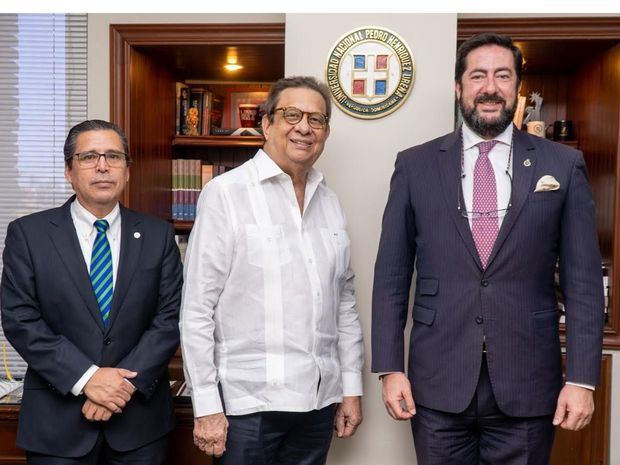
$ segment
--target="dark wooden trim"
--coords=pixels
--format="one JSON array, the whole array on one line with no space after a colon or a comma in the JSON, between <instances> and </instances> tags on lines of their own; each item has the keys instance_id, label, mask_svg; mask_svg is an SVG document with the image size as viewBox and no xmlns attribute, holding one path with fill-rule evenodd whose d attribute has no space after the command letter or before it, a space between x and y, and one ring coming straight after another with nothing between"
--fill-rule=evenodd
<instances>
[{"instance_id":1,"label":"dark wooden trim","mask_svg":"<svg viewBox=\"0 0 620 465\"><path fill-rule=\"evenodd\" d=\"M0 411L0 423L7 422L13 422L18 420L20 409L20 404L1 404Z\"/></svg>"},{"instance_id":2,"label":"dark wooden trim","mask_svg":"<svg viewBox=\"0 0 620 465\"><path fill-rule=\"evenodd\" d=\"M124 40L132 46L147 45L197 45L220 44L232 45L239 44L283 44L285 35L285 23L244 23L228 24L218 23L216 24L132 24L128 25L116 24L110 25L111 30L122 36Z\"/></svg>"},{"instance_id":3,"label":"dark wooden trim","mask_svg":"<svg viewBox=\"0 0 620 465\"><path fill-rule=\"evenodd\" d=\"M254 147L259 148L263 146L265 142L263 136L193 136L179 135L174 137L172 144L174 146L199 147Z\"/></svg>"},{"instance_id":4,"label":"dark wooden trim","mask_svg":"<svg viewBox=\"0 0 620 465\"><path fill-rule=\"evenodd\" d=\"M620 39L620 18L575 17L557 18L532 17L530 18L463 18L457 20L457 41L463 41L476 34L490 31L509 36L514 40L528 40L561 39L566 40L597 39Z\"/></svg>"}]
</instances>

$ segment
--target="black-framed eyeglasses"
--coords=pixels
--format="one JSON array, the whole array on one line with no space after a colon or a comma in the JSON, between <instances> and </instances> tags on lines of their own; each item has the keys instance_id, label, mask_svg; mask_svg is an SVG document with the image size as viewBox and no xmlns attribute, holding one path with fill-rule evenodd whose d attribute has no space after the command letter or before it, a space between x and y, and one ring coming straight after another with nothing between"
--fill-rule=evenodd
<instances>
[{"instance_id":1,"label":"black-framed eyeglasses","mask_svg":"<svg viewBox=\"0 0 620 465\"><path fill-rule=\"evenodd\" d=\"M127 163L128 155L122 152L114 151L108 151L104 153L99 153L95 151L87 151L78 153L72 156L77 160L79 166L82 168L90 168L95 167L98 163L100 158L104 157L107 164L111 167L120 167Z\"/></svg>"},{"instance_id":2,"label":"black-framed eyeglasses","mask_svg":"<svg viewBox=\"0 0 620 465\"><path fill-rule=\"evenodd\" d=\"M513 180L507 168L504 172L509 180L510 190L510 194L508 202L505 208L494 210L481 212L479 211L468 211L463 208L461 203L462 189L462 180L466 177L465 173L462 173L460 179L460 183L458 191L457 208L461 215L462 216L469 219L492 218L504 218L512 206Z\"/></svg>"},{"instance_id":3,"label":"black-framed eyeglasses","mask_svg":"<svg viewBox=\"0 0 620 465\"><path fill-rule=\"evenodd\" d=\"M308 125L314 129L324 129L328 123L328 116L319 112L305 112L295 107L280 107L273 110L273 112L282 111L285 121L292 125L298 124L302 120L304 115L307 115Z\"/></svg>"}]
</instances>

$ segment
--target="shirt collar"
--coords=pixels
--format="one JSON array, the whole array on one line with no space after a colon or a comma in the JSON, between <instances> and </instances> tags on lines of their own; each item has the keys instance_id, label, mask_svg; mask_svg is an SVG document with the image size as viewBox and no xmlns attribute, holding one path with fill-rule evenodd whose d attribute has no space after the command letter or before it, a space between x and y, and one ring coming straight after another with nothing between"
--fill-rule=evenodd
<instances>
[{"instance_id":1,"label":"shirt collar","mask_svg":"<svg viewBox=\"0 0 620 465\"><path fill-rule=\"evenodd\" d=\"M468 150L472 148L479 143L485 141L481 136L476 133L465 123L462 124L463 138L463 144L464 150ZM497 141L508 146L511 146L514 125L511 123L504 131L497 136L492 139Z\"/></svg>"},{"instance_id":2,"label":"shirt collar","mask_svg":"<svg viewBox=\"0 0 620 465\"><path fill-rule=\"evenodd\" d=\"M259 149L253 159L257 168L259 183L265 180L282 174L287 175L282 170L264 150ZM323 176L321 172L312 167L308 173L307 184L311 185L318 184L323 180Z\"/></svg>"},{"instance_id":3,"label":"shirt collar","mask_svg":"<svg viewBox=\"0 0 620 465\"><path fill-rule=\"evenodd\" d=\"M94 223L98 218L81 205L77 197L71 205L71 211L77 232L83 237L87 237L95 230ZM109 225L108 231L112 232L120 218L120 211L119 204L118 201L110 213L103 218L108 221Z\"/></svg>"}]
</instances>

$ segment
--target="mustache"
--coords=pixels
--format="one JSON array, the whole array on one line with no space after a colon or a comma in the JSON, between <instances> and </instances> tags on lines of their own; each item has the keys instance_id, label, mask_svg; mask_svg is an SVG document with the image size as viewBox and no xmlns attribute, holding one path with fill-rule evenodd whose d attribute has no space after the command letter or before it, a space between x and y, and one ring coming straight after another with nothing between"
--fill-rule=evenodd
<instances>
[{"instance_id":1,"label":"mustache","mask_svg":"<svg viewBox=\"0 0 620 465\"><path fill-rule=\"evenodd\" d=\"M503 98L498 94L495 94L485 93L478 96L474 99L474 103L476 104L483 103L501 103L505 105L506 103L505 99Z\"/></svg>"}]
</instances>

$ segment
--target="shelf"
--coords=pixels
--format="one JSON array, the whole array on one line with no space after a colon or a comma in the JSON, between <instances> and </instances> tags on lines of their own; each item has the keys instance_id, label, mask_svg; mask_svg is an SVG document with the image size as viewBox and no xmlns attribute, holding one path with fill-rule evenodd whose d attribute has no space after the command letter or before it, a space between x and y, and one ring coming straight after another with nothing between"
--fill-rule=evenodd
<instances>
[{"instance_id":1,"label":"shelf","mask_svg":"<svg viewBox=\"0 0 620 465\"><path fill-rule=\"evenodd\" d=\"M254 147L259 148L263 146L264 141L263 137L251 136L190 136L178 135L173 138L172 145L175 146L206 147Z\"/></svg>"},{"instance_id":2,"label":"shelf","mask_svg":"<svg viewBox=\"0 0 620 465\"><path fill-rule=\"evenodd\" d=\"M578 148L578 141L576 140L568 140L564 141L558 140L554 142L556 142L569 146L576 149Z\"/></svg>"},{"instance_id":3,"label":"shelf","mask_svg":"<svg viewBox=\"0 0 620 465\"><path fill-rule=\"evenodd\" d=\"M190 232L193 226L194 222L194 221L175 220L171 220L173 225L176 232Z\"/></svg>"}]
</instances>

